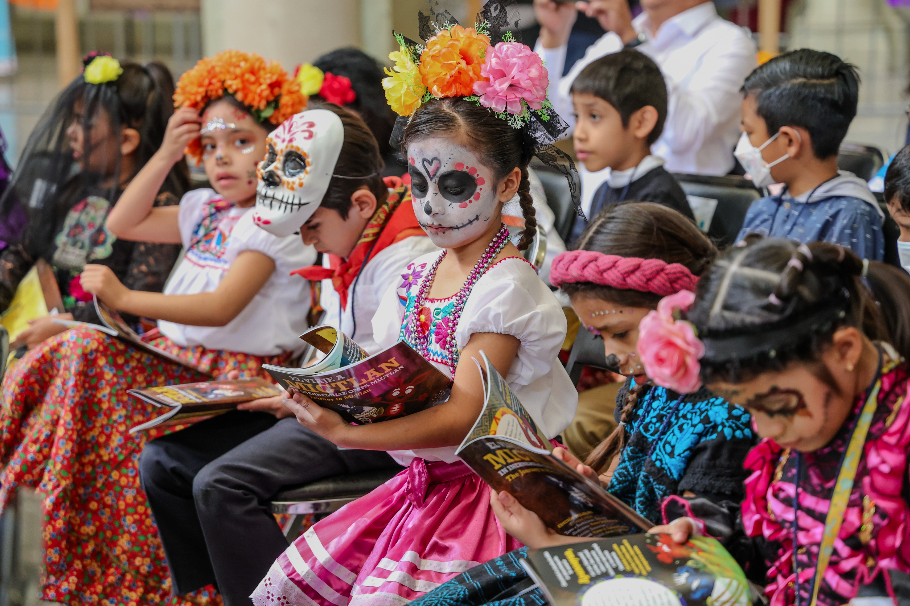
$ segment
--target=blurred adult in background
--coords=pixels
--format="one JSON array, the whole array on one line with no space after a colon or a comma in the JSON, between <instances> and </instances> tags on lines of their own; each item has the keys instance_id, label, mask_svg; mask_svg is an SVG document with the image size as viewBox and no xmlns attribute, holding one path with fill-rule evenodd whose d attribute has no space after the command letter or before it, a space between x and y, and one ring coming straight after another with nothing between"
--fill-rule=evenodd
<instances>
[{"instance_id":1,"label":"blurred adult in background","mask_svg":"<svg viewBox=\"0 0 910 606\"><path fill-rule=\"evenodd\" d=\"M641 0L642 14L633 20L627 0L593 0L586 2L535 0L535 14L541 26L540 36L535 50L543 57L550 73L563 73L568 37L579 11L596 18L607 31L561 79L551 79L549 96L560 115L572 124L573 120L570 86L581 70L599 57L627 48L635 48L651 57L660 67L666 80L669 93L668 118L662 135L654 145L654 154L665 158L667 171L719 175L728 174L734 166L733 149L739 136L740 87L757 62L755 45L745 30L721 18L710 0Z\"/></svg>"}]
</instances>

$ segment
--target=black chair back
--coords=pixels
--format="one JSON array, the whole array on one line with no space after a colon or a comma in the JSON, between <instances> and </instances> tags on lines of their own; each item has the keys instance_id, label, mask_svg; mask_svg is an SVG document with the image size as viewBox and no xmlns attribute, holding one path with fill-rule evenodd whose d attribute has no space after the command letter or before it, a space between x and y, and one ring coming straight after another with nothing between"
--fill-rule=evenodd
<instances>
[{"instance_id":1,"label":"black chair back","mask_svg":"<svg viewBox=\"0 0 910 606\"><path fill-rule=\"evenodd\" d=\"M548 205L555 215L554 228L564 242L568 243L576 215L573 203L569 184L564 175L544 165L535 163L532 167L542 184Z\"/></svg>"},{"instance_id":2,"label":"black chair back","mask_svg":"<svg viewBox=\"0 0 910 606\"><path fill-rule=\"evenodd\" d=\"M885 160L883 152L877 147L857 143L843 142L840 147L837 160L838 168L852 173L863 180L868 181L881 169Z\"/></svg>"},{"instance_id":3,"label":"black chair back","mask_svg":"<svg viewBox=\"0 0 910 606\"><path fill-rule=\"evenodd\" d=\"M752 203L762 197L762 193L757 189L751 181L742 177L730 176L714 176L683 174L674 174L687 195L716 199L718 203L708 230L708 234L720 249L734 244L743 225L746 214Z\"/></svg>"},{"instance_id":4,"label":"black chair back","mask_svg":"<svg viewBox=\"0 0 910 606\"><path fill-rule=\"evenodd\" d=\"M566 365L566 369L573 383L577 386L580 379L583 367L588 366L603 369L607 368L606 359L603 341L581 326L572 348Z\"/></svg>"}]
</instances>

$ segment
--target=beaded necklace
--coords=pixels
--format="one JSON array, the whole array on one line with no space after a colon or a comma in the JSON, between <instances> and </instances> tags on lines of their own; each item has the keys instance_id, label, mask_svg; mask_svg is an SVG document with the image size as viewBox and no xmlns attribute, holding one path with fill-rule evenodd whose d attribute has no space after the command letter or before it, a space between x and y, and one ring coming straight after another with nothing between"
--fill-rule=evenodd
<instances>
[{"instance_id":1,"label":"beaded necklace","mask_svg":"<svg viewBox=\"0 0 910 606\"><path fill-rule=\"evenodd\" d=\"M448 357L448 365L454 374L460 354L456 342L455 333L462 311L473 288L482 275L490 268L496 258L509 241L509 232L504 224L475 265L458 293L454 296L451 329L446 336L444 347ZM410 318L406 325L402 326L400 338L404 338L405 326L409 333L415 350L425 358L429 358L430 331L421 336L418 330L419 320L419 312L423 308L435 278L437 268L448 252L444 251L432 264L416 295Z\"/></svg>"}]
</instances>

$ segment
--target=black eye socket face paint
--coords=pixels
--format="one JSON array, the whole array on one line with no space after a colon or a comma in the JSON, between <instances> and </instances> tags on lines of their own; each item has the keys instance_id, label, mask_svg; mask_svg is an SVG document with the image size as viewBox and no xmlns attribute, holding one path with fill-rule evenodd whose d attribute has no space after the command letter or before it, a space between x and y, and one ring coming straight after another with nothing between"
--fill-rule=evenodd
<instances>
[{"instance_id":1,"label":"black eye socket face paint","mask_svg":"<svg viewBox=\"0 0 910 606\"><path fill-rule=\"evenodd\" d=\"M808 410L802 392L791 389L782 389L775 386L765 393L754 397L745 403L744 407L751 411L760 412L770 417L781 416L789 418Z\"/></svg>"},{"instance_id":2,"label":"black eye socket face paint","mask_svg":"<svg viewBox=\"0 0 910 606\"><path fill-rule=\"evenodd\" d=\"M438 180L438 187L443 198L452 203L462 203L472 198L478 186L475 177L471 175L466 171L453 170L445 173L440 176Z\"/></svg>"},{"instance_id":3,"label":"black eye socket face paint","mask_svg":"<svg viewBox=\"0 0 910 606\"><path fill-rule=\"evenodd\" d=\"M423 198L427 195L429 187L429 183L422 173L415 166L410 166L408 173L411 178L411 185L412 195L419 198Z\"/></svg>"}]
</instances>

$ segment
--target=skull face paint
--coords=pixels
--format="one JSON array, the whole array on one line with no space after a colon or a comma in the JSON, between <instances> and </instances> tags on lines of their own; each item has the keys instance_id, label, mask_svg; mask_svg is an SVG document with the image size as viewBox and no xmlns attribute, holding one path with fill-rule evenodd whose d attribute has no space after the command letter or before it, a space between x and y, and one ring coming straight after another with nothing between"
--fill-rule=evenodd
<instances>
[{"instance_id":1,"label":"skull face paint","mask_svg":"<svg viewBox=\"0 0 910 606\"><path fill-rule=\"evenodd\" d=\"M302 112L292 117L280 125L267 139L267 157L258 165L257 174L259 182L257 187L256 208L253 213L253 221L260 227L277 236L288 236L299 230L319 206L328 188L344 139L344 129L339 117L331 111L319 109Z\"/></svg>"},{"instance_id":2,"label":"skull face paint","mask_svg":"<svg viewBox=\"0 0 910 606\"><path fill-rule=\"evenodd\" d=\"M497 184L491 169L483 164L469 148L453 143L450 138L430 137L413 142L408 149L409 174L411 178L412 202L417 219L434 244L442 248L450 248L468 244L483 234L489 227L490 222L499 216L500 205L497 194Z\"/></svg>"}]
</instances>

